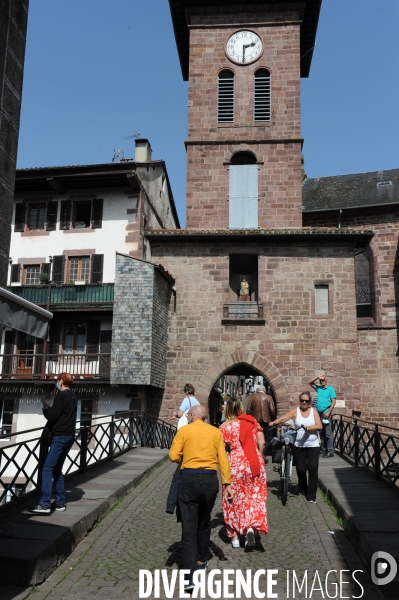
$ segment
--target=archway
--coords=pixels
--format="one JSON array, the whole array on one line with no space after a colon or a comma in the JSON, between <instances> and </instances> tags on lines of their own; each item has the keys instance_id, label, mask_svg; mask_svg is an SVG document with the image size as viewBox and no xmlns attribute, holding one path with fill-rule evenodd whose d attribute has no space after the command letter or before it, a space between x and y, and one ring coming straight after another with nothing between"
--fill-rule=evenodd
<instances>
[{"instance_id":1,"label":"archway","mask_svg":"<svg viewBox=\"0 0 399 600\"><path fill-rule=\"evenodd\" d=\"M263 372L248 363L237 363L222 372L210 391L208 399L208 406L209 422L213 425L219 425L222 417L221 405L224 398L228 395L235 398L241 397L245 410L250 395L254 390L256 385L260 384L265 386L266 392L272 396L276 406L276 396L272 385Z\"/></svg>"}]
</instances>

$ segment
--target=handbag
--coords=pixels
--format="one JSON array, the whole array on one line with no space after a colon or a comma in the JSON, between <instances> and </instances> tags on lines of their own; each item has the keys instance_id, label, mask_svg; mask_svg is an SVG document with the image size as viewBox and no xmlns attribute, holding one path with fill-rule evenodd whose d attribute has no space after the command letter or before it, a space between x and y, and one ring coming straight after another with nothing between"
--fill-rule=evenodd
<instances>
[{"instance_id":1,"label":"handbag","mask_svg":"<svg viewBox=\"0 0 399 600\"><path fill-rule=\"evenodd\" d=\"M52 439L52 435L51 430L48 423L47 423L43 429L40 439L40 445L47 446L48 448L51 444Z\"/></svg>"},{"instance_id":2,"label":"handbag","mask_svg":"<svg viewBox=\"0 0 399 600\"><path fill-rule=\"evenodd\" d=\"M189 424L187 415L191 407L191 401L189 397L188 397L190 408L185 411L183 415L179 418L177 426L177 430L178 430L182 427Z\"/></svg>"}]
</instances>

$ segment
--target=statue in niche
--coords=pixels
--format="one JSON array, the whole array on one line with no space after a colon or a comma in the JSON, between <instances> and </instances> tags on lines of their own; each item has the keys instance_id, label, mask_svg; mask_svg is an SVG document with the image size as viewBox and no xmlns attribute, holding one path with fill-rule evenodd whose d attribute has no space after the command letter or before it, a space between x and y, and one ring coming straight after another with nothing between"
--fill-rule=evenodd
<instances>
[{"instance_id":1,"label":"statue in niche","mask_svg":"<svg viewBox=\"0 0 399 600\"><path fill-rule=\"evenodd\" d=\"M244 276L240 284L240 299L244 299L243 296L246 299L249 299L249 285L245 278Z\"/></svg>"}]
</instances>

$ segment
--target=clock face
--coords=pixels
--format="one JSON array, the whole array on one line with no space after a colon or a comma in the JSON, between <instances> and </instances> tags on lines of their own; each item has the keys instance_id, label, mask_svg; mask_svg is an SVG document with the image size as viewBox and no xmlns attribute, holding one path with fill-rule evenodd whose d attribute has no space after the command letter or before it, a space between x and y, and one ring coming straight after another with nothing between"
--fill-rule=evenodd
<instances>
[{"instance_id":1,"label":"clock face","mask_svg":"<svg viewBox=\"0 0 399 600\"><path fill-rule=\"evenodd\" d=\"M227 42L226 53L229 59L240 64L251 63L259 57L262 51L262 43L260 37L254 32L246 30L242 30L231 35Z\"/></svg>"}]
</instances>

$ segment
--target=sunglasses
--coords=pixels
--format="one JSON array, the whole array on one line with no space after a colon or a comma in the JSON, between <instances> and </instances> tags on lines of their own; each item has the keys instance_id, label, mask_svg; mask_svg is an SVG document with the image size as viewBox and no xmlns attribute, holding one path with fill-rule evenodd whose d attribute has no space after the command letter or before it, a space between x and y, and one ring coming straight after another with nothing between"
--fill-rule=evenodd
<instances>
[{"instance_id":1,"label":"sunglasses","mask_svg":"<svg viewBox=\"0 0 399 600\"><path fill-rule=\"evenodd\" d=\"M311 400L307 399L300 399L300 402L305 402L309 404L311 403Z\"/></svg>"}]
</instances>

